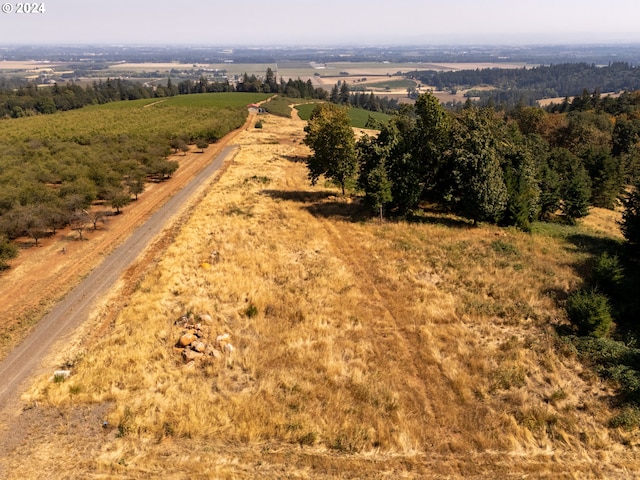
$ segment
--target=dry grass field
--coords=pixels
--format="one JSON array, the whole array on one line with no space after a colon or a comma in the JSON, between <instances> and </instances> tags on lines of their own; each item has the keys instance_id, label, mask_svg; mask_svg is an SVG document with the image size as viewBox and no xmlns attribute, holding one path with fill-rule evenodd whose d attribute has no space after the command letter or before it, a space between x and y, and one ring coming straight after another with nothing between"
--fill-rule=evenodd
<instances>
[{"instance_id":1,"label":"dry grass field","mask_svg":"<svg viewBox=\"0 0 640 480\"><path fill-rule=\"evenodd\" d=\"M218 182L214 183L154 267L141 279L111 328L84 345L59 352L72 374L67 380L39 378L23 398L24 407L10 447L0 454L0 473L7 478L149 479L218 478L568 478L632 478L640 468L637 434L609 428L611 389L580 364L572 350L558 339L552 327L565 321L556 301L581 282L575 269L580 253L564 240L489 227L472 228L465 220L433 213L421 223L381 222L363 216L356 201L327 186L310 187L300 157L309 153L302 144L303 121L265 116L262 129L248 129L235 138L241 149ZM199 335L207 353L186 364L177 344L184 334Z\"/></svg>"}]
</instances>

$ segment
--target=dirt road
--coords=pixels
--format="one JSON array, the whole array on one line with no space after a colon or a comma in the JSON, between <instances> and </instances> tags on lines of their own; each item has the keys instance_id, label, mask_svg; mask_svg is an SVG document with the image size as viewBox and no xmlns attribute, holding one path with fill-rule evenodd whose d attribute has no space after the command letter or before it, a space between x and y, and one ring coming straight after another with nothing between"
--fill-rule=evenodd
<instances>
[{"instance_id":1,"label":"dirt road","mask_svg":"<svg viewBox=\"0 0 640 480\"><path fill-rule=\"evenodd\" d=\"M39 366L54 344L59 341L84 322L98 299L114 286L123 273L163 230L170 227L200 189L207 185L215 173L234 150L230 143L240 129L226 136L209 151L209 155L193 154L198 161L189 162L174 179L170 189L163 192L157 191L146 196L146 203L131 210L127 220L107 231L100 232L98 241L71 242L63 236L54 241L49 246L32 253L32 257L43 254L50 258L54 255L54 264L48 269L32 258L23 259L10 284L5 276L0 300L4 300L3 307L10 305L20 305L21 300L34 310L38 307L32 302L51 302L56 294L68 290L79 276L104 260L42 318L30 334L0 362L0 411L19 395L25 381L38 371ZM60 243L68 245L68 254L60 254ZM250 125L254 116L250 116L243 129ZM110 254L108 246L118 245ZM22 284L15 282L25 276ZM83 264L76 269L75 261ZM28 282L29 274L33 280Z\"/></svg>"}]
</instances>

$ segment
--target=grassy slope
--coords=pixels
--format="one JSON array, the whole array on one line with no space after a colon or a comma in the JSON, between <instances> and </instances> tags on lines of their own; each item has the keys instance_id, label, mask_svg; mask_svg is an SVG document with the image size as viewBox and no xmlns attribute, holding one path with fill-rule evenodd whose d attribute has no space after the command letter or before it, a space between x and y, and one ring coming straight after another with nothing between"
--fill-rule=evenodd
<instances>
[{"instance_id":1,"label":"grassy slope","mask_svg":"<svg viewBox=\"0 0 640 480\"><path fill-rule=\"evenodd\" d=\"M45 140L50 138L68 141L83 138L91 139L96 136L113 136L122 135L147 137L153 135L159 135L169 137L176 135L197 136L196 125L199 129L216 128L227 126L219 119L225 116L221 112L234 110L242 112L238 119L233 119L234 125L246 118L246 111L243 107L250 103L265 99L269 95L259 94L218 93L180 96L163 99L149 99L118 102L102 105L90 106L80 109L48 115L42 115L2 121L3 138L0 145L11 140L25 141L29 139Z\"/></svg>"},{"instance_id":2,"label":"grassy slope","mask_svg":"<svg viewBox=\"0 0 640 480\"><path fill-rule=\"evenodd\" d=\"M607 429L609 389L588 373L556 339L551 326L564 318L555 301L580 281L574 267L581 260L579 251L560 238L483 227L475 229L458 218L430 214L419 224L351 220L343 214L358 214L357 205L324 187L309 187L304 166L290 160L304 152L302 124L283 118L264 117L264 128L246 131L241 138L242 149L227 172L211 189L159 263L142 282L110 333L89 351L68 353L76 358L71 379L57 384L41 378L28 396L28 404L38 399L39 407L23 413L30 438L2 463L15 478L36 478L48 473L78 478L102 478L115 475L126 478L272 478L276 477L367 478L521 478L525 476L553 478L621 478L640 467L632 433ZM182 331L173 321L188 311L212 315L211 336L228 333L235 352L193 367L184 366L173 347ZM219 252L220 261L205 269L213 251ZM256 316L247 315L251 304L257 308Z\"/></svg>"},{"instance_id":3,"label":"grassy slope","mask_svg":"<svg viewBox=\"0 0 640 480\"><path fill-rule=\"evenodd\" d=\"M354 128L365 128L369 115L381 123L385 123L389 120L390 116L380 112L373 112L358 108L349 108L348 112L351 119L351 123ZM306 104L302 104L295 107L298 111L299 117L303 120L308 120L310 117L312 112L315 107L315 103L308 103Z\"/></svg>"}]
</instances>

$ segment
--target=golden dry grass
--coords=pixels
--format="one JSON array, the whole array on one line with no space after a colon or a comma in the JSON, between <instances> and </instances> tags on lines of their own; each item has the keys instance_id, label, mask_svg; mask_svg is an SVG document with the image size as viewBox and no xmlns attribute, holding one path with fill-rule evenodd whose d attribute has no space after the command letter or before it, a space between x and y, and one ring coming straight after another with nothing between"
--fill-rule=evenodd
<instances>
[{"instance_id":1,"label":"golden dry grass","mask_svg":"<svg viewBox=\"0 0 640 480\"><path fill-rule=\"evenodd\" d=\"M28 406L23 423L37 425L37 434L27 438L0 463L10 478L40 478L44 471L63 478L591 478L626 478L640 467L634 433L606 429L610 389L584 368L557 338L552 327L565 320L555 301L580 282L575 270L577 255L558 239L490 227L472 228L462 219L433 214L420 223L357 221L358 203L338 196L335 189L308 186L304 165L293 160L304 154L302 122L265 116L263 129L249 129L237 138L241 150L220 180L213 184L169 248L133 294L110 333L88 350L68 352L73 364L71 379L58 383L42 377L24 398ZM211 335L229 334L234 352L185 366L174 346L183 331L173 322L188 312L211 315Z\"/></svg>"}]
</instances>

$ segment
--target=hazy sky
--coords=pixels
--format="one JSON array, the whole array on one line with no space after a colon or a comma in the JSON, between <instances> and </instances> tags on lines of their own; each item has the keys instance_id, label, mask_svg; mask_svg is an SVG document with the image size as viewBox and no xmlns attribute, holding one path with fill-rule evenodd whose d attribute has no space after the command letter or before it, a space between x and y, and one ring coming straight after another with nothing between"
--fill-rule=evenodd
<instances>
[{"instance_id":1,"label":"hazy sky","mask_svg":"<svg viewBox=\"0 0 640 480\"><path fill-rule=\"evenodd\" d=\"M0 0L3 11L11 9L13 13L0 13L0 44L32 44L53 43L76 44L100 43L121 44L287 45L319 45L346 43L368 44L433 43L500 43L509 44L582 42L640 42L640 0L537 0L525 2L521 0L324 0L320 1L290 0L187 1L147 0L114 0L99 2L88 0L43 0L45 13L16 14L18 2Z\"/></svg>"}]
</instances>

